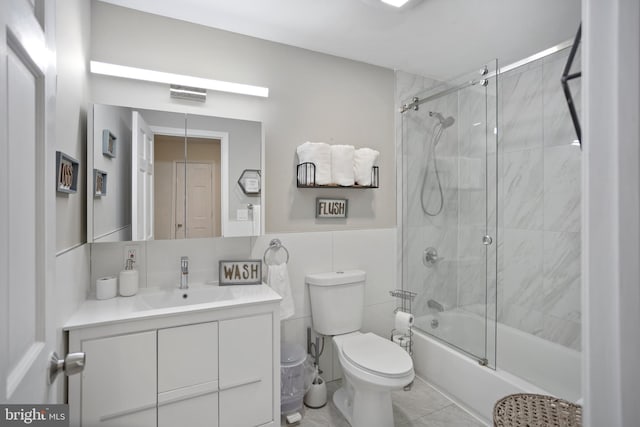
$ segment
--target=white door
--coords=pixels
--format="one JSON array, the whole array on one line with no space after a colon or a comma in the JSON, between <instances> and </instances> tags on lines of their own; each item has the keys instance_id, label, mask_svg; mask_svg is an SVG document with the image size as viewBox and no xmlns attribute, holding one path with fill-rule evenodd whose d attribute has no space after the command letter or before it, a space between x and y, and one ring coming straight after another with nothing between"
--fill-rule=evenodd
<instances>
[{"instance_id":1,"label":"white door","mask_svg":"<svg viewBox=\"0 0 640 427\"><path fill-rule=\"evenodd\" d=\"M52 289L55 271L55 198L54 175L55 153L53 149L55 90L55 58L50 49L55 20L55 5L51 2L37 2L37 8L28 0L3 0L0 4L0 248L0 360L0 402L39 404L54 402L57 398L47 379L47 360L55 345L55 309ZM44 34L41 23L46 21L48 34Z\"/></svg>"},{"instance_id":2,"label":"white door","mask_svg":"<svg viewBox=\"0 0 640 427\"><path fill-rule=\"evenodd\" d=\"M213 183L213 165L209 163L188 162L185 169L185 163L176 162L176 226L176 238L201 238L214 236ZM186 202L184 198L186 188ZM185 210L184 214L180 210Z\"/></svg>"},{"instance_id":3,"label":"white door","mask_svg":"<svg viewBox=\"0 0 640 427\"><path fill-rule=\"evenodd\" d=\"M188 163L187 166L187 238L196 238L213 237L213 187L212 176L213 178L212 164L208 163Z\"/></svg>"},{"instance_id":4,"label":"white door","mask_svg":"<svg viewBox=\"0 0 640 427\"><path fill-rule=\"evenodd\" d=\"M153 175L154 171L154 134L142 117L137 111L133 111L132 116L132 230L132 240L152 240L154 227L153 222L153 203L154 179Z\"/></svg>"}]
</instances>

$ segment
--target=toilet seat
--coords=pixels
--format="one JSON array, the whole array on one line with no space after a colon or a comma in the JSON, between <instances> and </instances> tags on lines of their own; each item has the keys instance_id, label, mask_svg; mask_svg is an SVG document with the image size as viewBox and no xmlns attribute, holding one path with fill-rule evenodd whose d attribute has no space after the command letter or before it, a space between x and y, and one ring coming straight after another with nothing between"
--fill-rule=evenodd
<instances>
[{"instance_id":1,"label":"toilet seat","mask_svg":"<svg viewBox=\"0 0 640 427\"><path fill-rule=\"evenodd\" d=\"M406 376L413 371L413 365L412 360L408 353L397 345L390 341L371 333L366 333L348 337L343 342L341 348L342 353L347 360L359 368L372 374L390 378L398 378Z\"/></svg>"}]
</instances>

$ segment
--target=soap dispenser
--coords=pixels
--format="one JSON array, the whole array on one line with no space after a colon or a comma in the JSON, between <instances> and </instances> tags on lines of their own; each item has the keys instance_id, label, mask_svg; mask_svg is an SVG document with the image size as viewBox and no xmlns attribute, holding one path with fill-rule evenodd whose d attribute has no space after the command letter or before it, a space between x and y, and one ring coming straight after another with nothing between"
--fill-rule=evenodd
<instances>
[{"instance_id":1,"label":"soap dispenser","mask_svg":"<svg viewBox=\"0 0 640 427\"><path fill-rule=\"evenodd\" d=\"M135 295L138 291L139 283L139 275L138 271L134 267L134 259L127 259L126 261L125 270L121 271L119 275L119 294L122 296L131 296Z\"/></svg>"}]
</instances>

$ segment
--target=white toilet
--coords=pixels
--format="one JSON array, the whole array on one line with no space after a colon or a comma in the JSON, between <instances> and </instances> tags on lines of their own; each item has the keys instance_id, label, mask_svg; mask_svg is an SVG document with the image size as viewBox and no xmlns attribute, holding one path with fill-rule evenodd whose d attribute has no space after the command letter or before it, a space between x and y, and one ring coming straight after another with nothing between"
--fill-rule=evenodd
<instances>
[{"instance_id":1,"label":"white toilet","mask_svg":"<svg viewBox=\"0 0 640 427\"><path fill-rule=\"evenodd\" d=\"M313 327L318 334L333 336L333 340L344 375L342 387L334 393L333 401L352 427L390 427L394 426L391 396L391 391L402 388L413 381L414 373L412 359L403 349L389 340L371 333L361 333L364 304L365 271L353 270L306 275L306 282L309 286Z\"/></svg>"}]
</instances>

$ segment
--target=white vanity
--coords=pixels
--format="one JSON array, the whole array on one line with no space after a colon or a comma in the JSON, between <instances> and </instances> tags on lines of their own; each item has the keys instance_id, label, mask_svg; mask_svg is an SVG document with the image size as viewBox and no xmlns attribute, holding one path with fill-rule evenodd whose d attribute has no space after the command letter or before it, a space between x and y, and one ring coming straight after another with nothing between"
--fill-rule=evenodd
<instances>
[{"instance_id":1,"label":"white vanity","mask_svg":"<svg viewBox=\"0 0 640 427\"><path fill-rule=\"evenodd\" d=\"M225 287L205 286L181 290L143 290L135 297L121 297L103 301L87 300L65 326L68 336L69 352L85 352L86 365L83 374L68 377L71 426L119 426L126 427L219 426L223 427L274 426L280 424L280 386L279 363L280 343L279 296L266 285Z\"/></svg>"}]
</instances>

